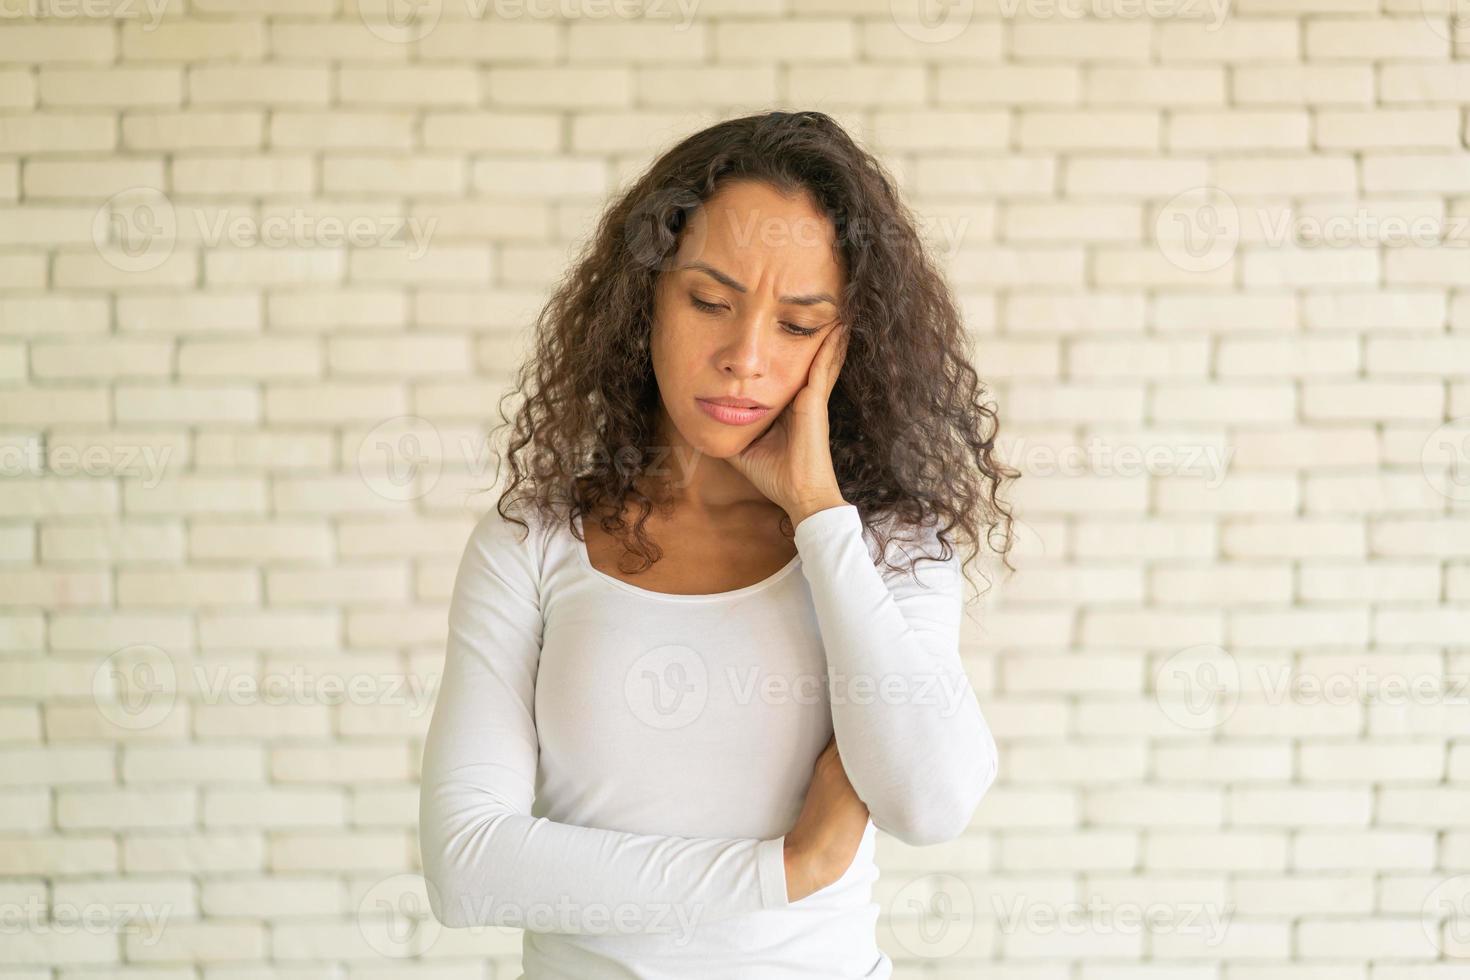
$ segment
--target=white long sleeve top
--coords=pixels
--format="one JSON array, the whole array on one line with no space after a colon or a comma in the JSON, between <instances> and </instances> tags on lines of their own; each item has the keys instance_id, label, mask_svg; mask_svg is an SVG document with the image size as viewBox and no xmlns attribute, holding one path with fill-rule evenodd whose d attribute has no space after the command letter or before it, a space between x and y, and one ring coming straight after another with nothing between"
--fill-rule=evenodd
<instances>
[{"instance_id":1,"label":"white long sleeve top","mask_svg":"<svg viewBox=\"0 0 1470 980\"><path fill-rule=\"evenodd\" d=\"M852 504L812 513L795 527L796 557L770 577L744 588L709 595L674 595L647 590L597 570L566 525L525 514L530 533L491 510L474 528L459 564L451 599L446 660L423 754L419 838L432 913L447 927L523 927L522 980L776 980L891 977L892 963L876 944L874 827L914 846L946 841L961 834L998 771L996 746L962 666L958 648L963 584L957 551L948 561L921 560L910 572L875 566L876 547ZM840 880L795 902L788 901L782 848L803 804L816 758L835 730L844 769L871 816L855 858ZM938 555L933 527L890 546Z\"/></svg>"}]
</instances>

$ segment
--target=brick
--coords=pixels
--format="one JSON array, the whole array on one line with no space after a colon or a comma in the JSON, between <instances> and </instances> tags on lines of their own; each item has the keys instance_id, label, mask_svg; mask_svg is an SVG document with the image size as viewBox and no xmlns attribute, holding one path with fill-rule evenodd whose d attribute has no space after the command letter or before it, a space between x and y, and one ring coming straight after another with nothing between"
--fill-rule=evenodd
<instances>
[{"instance_id":1,"label":"brick","mask_svg":"<svg viewBox=\"0 0 1470 980\"><path fill-rule=\"evenodd\" d=\"M168 107L180 105L183 99L183 75L178 68L113 68L95 70L42 68L39 78L40 103L45 106L79 107L92 106L125 107Z\"/></svg>"},{"instance_id":2,"label":"brick","mask_svg":"<svg viewBox=\"0 0 1470 980\"><path fill-rule=\"evenodd\" d=\"M244 66L211 65L191 67L188 72L187 85L190 103L195 106L236 105L254 106L260 104L286 106L327 105L332 95L334 80L331 70L324 67L300 66Z\"/></svg>"},{"instance_id":3,"label":"brick","mask_svg":"<svg viewBox=\"0 0 1470 980\"><path fill-rule=\"evenodd\" d=\"M1306 57L1310 60L1379 60L1442 59L1448 56L1451 48L1448 38L1428 28L1424 21L1409 18L1397 19L1376 19L1324 17L1306 21L1304 41Z\"/></svg>"},{"instance_id":4,"label":"brick","mask_svg":"<svg viewBox=\"0 0 1470 980\"><path fill-rule=\"evenodd\" d=\"M259 60L266 51L266 33L264 24L258 21L226 21L222 22L187 22L152 24L124 23L121 34L122 57L128 61L162 61L171 62Z\"/></svg>"},{"instance_id":5,"label":"brick","mask_svg":"<svg viewBox=\"0 0 1470 980\"><path fill-rule=\"evenodd\" d=\"M617 68L510 68L491 68L481 81L485 99L492 107L509 106L544 108L558 106L574 101L585 110L601 107L626 107L632 104L633 76L629 70ZM462 104L476 104L477 97Z\"/></svg>"},{"instance_id":6,"label":"brick","mask_svg":"<svg viewBox=\"0 0 1470 980\"><path fill-rule=\"evenodd\" d=\"M0 873L9 876L27 876L49 875L62 876L114 874L120 871L117 840L114 835L90 834L47 839L33 836L6 835L0 838ZM109 940L108 947L115 947L115 940ZM71 942L76 942L78 937L71 937Z\"/></svg>"},{"instance_id":7,"label":"brick","mask_svg":"<svg viewBox=\"0 0 1470 980\"><path fill-rule=\"evenodd\" d=\"M833 107L866 107L921 106L926 100L926 76L923 68L902 66L862 66L842 67L798 66L790 67L787 73L787 90L790 98L799 103L818 103Z\"/></svg>"},{"instance_id":8,"label":"brick","mask_svg":"<svg viewBox=\"0 0 1470 980\"><path fill-rule=\"evenodd\" d=\"M377 112L337 110L309 112L283 110L271 113L269 137L272 146L283 149L333 149L408 150L414 145L414 119L410 113L402 111ZM426 145L434 145L426 139Z\"/></svg>"},{"instance_id":9,"label":"brick","mask_svg":"<svg viewBox=\"0 0 1470 980\"><path fill-rule=\"evenodd\" d=\"M859 46L855 23L842 19L787 18L778 23L758 19L719 22L715 26L713 52L715 60L732 62L769 60L798 62L829 61L846 61L854 57Z\"/></svg>"},{"instance_id":10,"label":"brick","mask_svg":"<svg viewBox=\"0 0 1470 980\"><path fill-rule=\"evenodd\" d=\"M117 301L117 317L119 329L125 331L176 334L232 332L259 330L262 318L262 301L258 294L228 290L216 290L208 294L176 292L120 296Z\"/></svg>"},{"instance_id":11,"label":"brick","mask_svg":"<svg viewBox=\"0 0 1470 980\"><path fill-rule=\"evenodd\" d=\"M163 160L140 158L138 159L98 161L32 160L26 164L23 174L26 195L33 198L57 198L103 199L123 191L139 188L161 188L165 186Z\"/></svg>"},{"instance_id":12,"label":"brick","mask_svg":"<svg viewBox=\"0 0 1470 980\"><path fill-rule=\"evenodd\" d=\"M196 820L196 798L193 789L145 790L141 789L95 790L74 789L59 791L56 805L58 826L67 830L145 829L190 828Z\"/></svg>"},{"instance_id":13,"label":"brick","mask_svg":"<svg viewBox=\"0 0 1470 980\"><path fill-rule=\"evenodd\" d=\"M393 63L407 61L411 49L410 45L387 40L370 30L364 30L362 22L354 21L331 23L291 22L276 21L269 25L269 45L273 57L280 60L316 60L329 51L333 59L346 63L369 62Z\"/></svg>"},{"instance_id":14,"label":"brick","mask_svg":"<svg viewBox=\"0 0 1470 980\"><path fill-rule=\"evenodd\" d=\"M257 111L196 111L191 109L177 112L125 113L121 125L123 146L131 150L182 151L210 149L259 149L263 144L264 114Z\"/></svg>"},{"instance_id":15,"label":"brick","mask_svg":"<svg viewBox=\"0 0 1470 980\"><path fill-rule=\"evenodd\" d=\"M1234 70L1232 77L1232 96L1240 104L1310 105L1370 105L1374 99L1374 75L1372 66L1306 65L1255 66L1241 65Z\"/></svg>"},{"instance_id":16,"label":"brick","mask_svg":"<svg viewBox=\"0 0 1470 980\"><path fill-rule=\"evenodd\" d=\"M10 68L0 68L0 106L9 109L28 109L34 106L36 99L36 84L34 72L28 69Z\"/></svg>"},{"instance_id":17,"label":"brick","mask_svg":"<svg viewBox=\"0 0 1470 980\"><path fill-rule=\"evenodd\" d=\"M110 24L53 23L47 24L19 24L7 23L4 33L0 33L0 63L106 63L114 60L116 49L115 34Z\"/></svg>"},{"instance_id":18,"label":"brick","mask_svg":"<svg viewBox=\"0 0 1470 980\"><path fill-rule=\"evenodd\" d=\"M337 78L337 94L344 105L393 105L476 106L479 101L479 77L473 68L407 67L343 67Z\"/></svg>"},{"instance_id":19,"label":"brick","mask_svg":"<svg viewBox=\"0 0 1470 980\"><path fill-rule=\"evenodd\" d=\"M1202 24L1182 22L1160 24L1157 43L1162 60L1166 62L1183 62L1191 65L1216 61L1234 63L1297 61L1300 42L1299 27L1295 21L1260 18L1232 17L1219 24Z\"/></svg>"},{"instance_id":20,"label":"brick","mask_svg":"<svg viewBox=\"0 0 1470 980\"><path fill-rule=\"evenodd\" d=\"M991 68L940 67L936 75L935 89L937 102L941 105L1071 105L1081 101L1084 90L1080 69L1074 67L1041 65L1008 65Z\"/></svg>"},{"instance_id":21,"label":"brick","mask_svg":"<svg viewBox=\"0 0 1470 980\"><path fill-rule=\"evenodd\" d=\"M47 113L0 116L0 147L10 153L23 154L109 151L117 144L117 125L112 115L97 113Z\"/></svg>"},{"instance_id":22,"label":"brick","mask_svg":"<svg viewBox=\"0 0 1470 980\"><path fill-rule=\"evenodd\" d=\"M172 369L172 346L166 342L143 340L95 341L83 344L61 343L37 343L32 350L31 369L36 378L71 380L92 379L100 382L123 378L167 377Z\"/></svg>"},{"instance_id":23,"label":"brick","mask_svg":"<svg viewBox=\"0 0 1470 980\"><path fill-rule=\"evenodd\" d=\"M0 298L0 335L48 337L70 334L90 335L107 332L109 319L107 300L98 298L58 296L16 296L11 298ZM51 213L42 211L43 217Z\"/></svg>"},{"instance_id":24,"label":"brick","mask_svg":"<svg viewBox=\"0 0 1470 980\"><path fill-rule=\"evenodd\" d=\"M344 155L327 157L322 164L323 190L330 194L390 194L396 196L461 194L465 185L465 167L458 157L373 157Z\"/></svg>"},{"instance_id":25,"label":"brick","mask_svg":"<svg viewBox=\"0 0 1470 980\"><path fill-rule=\"evenodd\" d=\"M256 157L174 157L171 166L171 186L178 195L299 195L312 193L315 178L312 160L306 156L284 155Z\"/></svg>"},{"instance_id":26,"label":"brick","mask_svg":"<svg viewBox=\"0 0 1470 980\"><path fill-rule=\"evenodd\" d=\"M445 24L445 29L432 30L418 42L419 59L430 62L443 61L506 63L550 63L562 58L565 50L566 24L553 22L539 22L531 18L518 19L503 16L494 18L461 20ZM446 7L446 17L454 12L454 7Z\"/></svg>"},{"instance_id":27,"label":"brick","mask_svg":"<svg viewBox=\"0 0 1470 980\"><path fill-rule=\"evenodd\" d=\"M1315 119L1315 144L1325 149L1454 148L1458 146L1461 123L1460 113L1452 109L1404 109L1369 111L1336 110L1318 112Z\"/></svg>"},{"instance_id":28,"label":"brick","mask_svg":"<svg viewBox=\"0 0 1470 980\"><path fill-rule=\"evenodd\" d=\"M103 786L116 784L117 770L111 750L101 747L75 747L47 746L43 747L0 747L0 784L8 788L40 786L56 787L75 786Z\"/></svg>"},{"instance_id":29,"label":"brick","mask_svg":"<svg viewBox=\"0 0 1470 980\"><path fill-rule=\"evenodd\" d=\"M1307 113L1299 111L1253 111L1234 110L1215 112L1173 112L1169 120L1163 144L1174 152L1217 151L1221 152L1244 151L1266 147L1283 150L1307 150L1311 137L1311 120Z\"/></svg>"},{"instance_id":30,"label":"brick","mask_svg":"<svg viewBox=\"0 0 1470 980\"><path fill-rule=\"evenodd\" d=\"M590 20L575 21L567 25L566 56L569 63L577 64L607 62L622 63L648 62L666 64L684 61L702 62L710 59L710 28L706 24L670 18L664 20L650 18L635 21L607 23Z\"/></svg>"},{"instance_id":31,"label":"brick","mask_svg":"<svg viewBox=\"0 0 1470 980\"><path fill-rule=\"evenodd\" d=\"M1099 65L1088 68L1083 86L1088 104L1104 106L1135 106L1139 104L1165 106L1225 106L1227 73L1221 67L1168 67L1152 65L1140 68Z\"/></svg>"},{"instance_id":32,"label":"brick","mask_svg":"<svg viewBox=\"0 0 1470 980\"><path fill-rule=\"evenodd\" d=\"M1017 142L1025 150L1072 149L1099 150L1153 150L1160 146L1161 120L1155 112L1096 110L1081 112L1063 112L1028 110L1020 114L1016 135Z\"/></svg>"}]
</instances>

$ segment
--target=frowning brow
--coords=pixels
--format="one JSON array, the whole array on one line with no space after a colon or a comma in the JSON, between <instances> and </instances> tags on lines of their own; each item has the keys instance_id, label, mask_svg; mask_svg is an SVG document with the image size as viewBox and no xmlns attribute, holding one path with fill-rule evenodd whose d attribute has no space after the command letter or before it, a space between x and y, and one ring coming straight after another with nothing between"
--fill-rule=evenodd
<instances>
[{"instance_id":1,"label":"frowning brow","mask_svg":"<svg viewBox=\"0 0 1470 980\"><path fill-rule=\"evenodd\" d=\"M748 288L727 274L701 261L696 260L680 267L678 271L689 269L704 272L722 284L741 293L748 293ZM790 295L779 297L779 303L790 305L812 306L824 303L836 306L836 300L827 292L804 295Z\"/></svg>"}]
</instances>

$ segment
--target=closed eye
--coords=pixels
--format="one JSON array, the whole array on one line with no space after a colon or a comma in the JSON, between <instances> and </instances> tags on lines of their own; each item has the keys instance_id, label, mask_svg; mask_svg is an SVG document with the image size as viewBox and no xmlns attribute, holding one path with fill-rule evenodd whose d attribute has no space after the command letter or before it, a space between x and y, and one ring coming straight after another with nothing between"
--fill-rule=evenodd
<instances>
[{"instance_id":1,"label":"closed eye","mask_svg":"<svg viewBox=\"0 0 1470 980\"><path fill-rule=\"evenodd\" d=\"M714 314L727 309L723 304L709 303L691 294L690 299L694 307L702 312ZM820 332L820 328L803 328L798 325L783 321L780 325L789 333L796 336L808 337Z\"/></svg>"}]
</instances>

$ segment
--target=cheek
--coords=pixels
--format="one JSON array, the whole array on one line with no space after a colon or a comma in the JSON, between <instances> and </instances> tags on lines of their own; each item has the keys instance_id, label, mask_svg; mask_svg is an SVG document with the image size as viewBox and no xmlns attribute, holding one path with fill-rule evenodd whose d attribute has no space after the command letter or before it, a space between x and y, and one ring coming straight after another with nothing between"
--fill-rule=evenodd
<instances>
[{"instance_id":1,"label":"cheek","mask_svg":"<svg viewBox=\"0 0 1470 980\"><path fill-rule=\"evenodd\" d=\"M773 365L773 385L781 392L783 403L791 401L806 383L814 357L799 353L788 360Z\"/></svg>"},{"instance_id":2,"label":"cheek","mask_svg":"<svg viewBox=\"0 0 1470 980\"><path fill-rule=\"evenodd\" d=\"M671 319L660 319L653 329L650 338L650 353L656 379L661 393L666 396L682 395L692 391L700 372L701 356L708 357L708 352L701 353L697 346L698 334L676 317ZM666 401L674 401L674 398L666 397Z\"/></svg>"},{"instance_id":3,"label":"cheek","mask_svg":"<svg viewBox=\"0 0 1470 980\"><path fill-rule=\"evenodd\" d=\"M648 340L654 371L659 379L660 389L672 385L679 385L688 371L685 367L688 363L689 355L683 340L684 336L676 324L672 329L667 326L657 326Z\"/></svg>"},{"instance_id":4,"label":"cheek","mask_svg":"<svg viewBox=\"0 0 1470 980\"><path fill-rule=\"evenodd\" d=\"M711 334L699 331L696 324L685 322L677 317L660 321L653 331L651 339L652 353L656 369L666 374L661 380L676 384L691 384L697 371L706 370L714 354L714 349L704 346Z\"/></svg>"}]
</instances>

